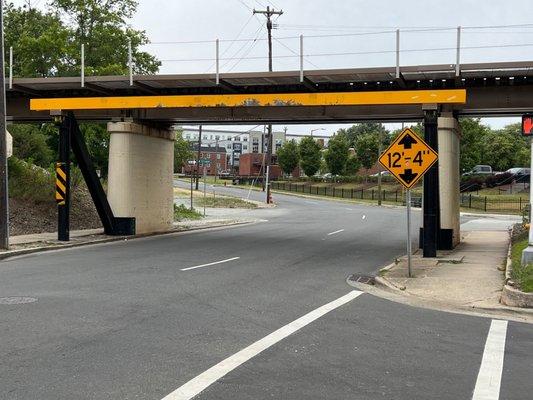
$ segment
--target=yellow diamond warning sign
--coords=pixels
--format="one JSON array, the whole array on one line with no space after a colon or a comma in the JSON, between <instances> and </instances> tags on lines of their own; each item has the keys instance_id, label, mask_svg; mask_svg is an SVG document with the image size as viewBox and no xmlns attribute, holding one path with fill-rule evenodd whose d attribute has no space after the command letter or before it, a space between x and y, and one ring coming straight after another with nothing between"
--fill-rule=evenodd
<instances>
[{"instance_id":1,"label":"yellow diamond warning sign","mask_svg":"<svg viewBox=\"0 0 533 400\"><path fill-rule=\"evenodd\" d=\"M420 138L410 129L406 128L402 132L393 142L385 152L380 156L379 161L386 169L392 173L395 177L405 188L409 189L413 187L424 174L438 159L438 154L426 143Z\"/></svg>"}]
</instances>

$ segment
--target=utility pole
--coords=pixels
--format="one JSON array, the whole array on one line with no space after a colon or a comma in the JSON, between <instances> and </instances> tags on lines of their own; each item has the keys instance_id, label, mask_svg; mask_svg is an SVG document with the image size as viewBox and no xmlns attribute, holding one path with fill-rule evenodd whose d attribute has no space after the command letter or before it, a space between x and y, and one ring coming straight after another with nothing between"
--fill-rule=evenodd
<instances>
[{"instance_id":1,"label":"utility pole","mask_svg":"<svg viewBox=\"0 0 533 400\"><path fill-rule=\"evenodd\" d=\"M267 6L266 11L253 10L253 14L262 14L266 16L267 20L268 43L269 55L268 59L269 61L269 72L273 72L272 57L272 31L273 27L272 20L272 16L276 15L280 16L283 14L283 10L276 11ZM272 126L270 123L268 126L267 144L266 177L266 182L270 182L270 168L272 156ZM270 203L271 196L270 193L270 186L271 185L267 184L266 191L266 200L267 204Z\"/></svg>"},{"instance_id":2,"label":"utility pole","mask_svg":"<svg viewBox=\"0 0 533 400\"><path fill-rule=\"evenodd\" d=\"M7 145L6 122L6 102L5 85L4 62L4 46L3 23L3 10L0 5L0 92L0 248L8 250L9 244L9 210L7 158Z\"/></svg>"},{"instance_id":3,"label":"utility pole","mask_svg":"<svg viewBox=\"0 0 533 400\"><path fill-rule=\"evenodd\" d=\"M215 167L215 184L217 183L217 179L219 171L219 158L221 155L221 153L219 153L219 148L218 141L219 143L219 138L220 137L216 136L215 143L216 160Z\"/></svg>"},{"instance_id":4,"label":"utility pole","mask_svg":"<svg viewBox=\"0 0 533 400\"><path fill-rule=\"evenodd\" d=\"M382 206L382 169L378 162L378 206ZM382 143L383 141L381 128L378 135L379 140L378 147L378 156L379 158L382 152Z\"/></svg>"},{"instance_id":5,"label":"utility pole","mask_svg":"<svg viewBox=\"0 0 533 400\"><path fill-rule=\"evenodd\" d=\"M196 164L196 181L195 188L198 192L199 188L199 165L201 153L202 133L202 127L201 125L199 126L198 141L197 157Z\"/></svg>"}]
</instances>

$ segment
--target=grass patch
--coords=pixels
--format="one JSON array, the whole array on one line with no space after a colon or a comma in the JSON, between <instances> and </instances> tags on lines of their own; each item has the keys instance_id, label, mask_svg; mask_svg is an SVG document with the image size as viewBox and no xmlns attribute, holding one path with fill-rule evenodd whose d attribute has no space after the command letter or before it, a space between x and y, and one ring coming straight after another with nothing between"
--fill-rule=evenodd
<instances>
[{"instance_id":1,"label":"grass patch","mask_svg":"<svg viewBox=\"0 0 533 400\"><path fill-rule=\"evenodd\" d=\"M525 231L526 235L522 235L513 243L511 251L512 265L512 277L515 282L519 284L521 290L525 292L529 293L533 292L533 265L529 264L523 267L521 264L522 251L528 246L528 242L527 231Z\"/></svg>"},{"instance_id":2,"label":"grass patch","mask_svg":"<svg viewBox=\"0 0 533 400\"><path fill-rule=\"evenodd\" d=\"M252 209L257 208L257 204L238 198L234 197L218 196L215 197L211 196L204 197L206 198L201 197L197 198L197 205L203 207L205 204L205 207L214 208L237 208Z\"/></svg>"},{"instance_id":3,"label":"grass patch","mask_svg":"<svg viewBox=\"0 0 533 400\"><path fill-rule=\"evenodd\" d=\"M202 218L202 214L201 214L195 210L191 210L191 209L182 204L180 205L174 205L174 220L176 221L193 220L198 220Z\"/></svg>"}]
</instances>

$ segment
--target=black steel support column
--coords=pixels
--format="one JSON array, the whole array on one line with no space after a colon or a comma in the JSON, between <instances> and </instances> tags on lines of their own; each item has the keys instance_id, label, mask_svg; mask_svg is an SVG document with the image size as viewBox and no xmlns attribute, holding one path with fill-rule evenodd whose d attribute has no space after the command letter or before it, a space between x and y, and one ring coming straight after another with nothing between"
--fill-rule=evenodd
<instances>
[{"instance_id":1,"label":"black steel support column","mask_svg":"<svg viewBox=\"0 0 533 400\"><path fill-rule=\"evenodd\" d=\"M423 213L423 257L436 257L437 249L439 225L439 192L438 169L438 161L429 170L424 176ZM438 110L424 110L424 132L425 140L434 150L438 151Z\"/></svg>"},{"instance_id":2,"label":"black steel support column","mask_svg":"<svg viewBox=\"0 0 533 400\"><path fill-rule=\"evenodd\" d=\"M58 203L58 241L69 241L70 236L69 227L70 223L69 219L70 213L70 149L71 127L70 119L67 117L62 117L59 129L59 166L65 175L64 184L65 184L64 197L63 201Z\"/></svg>"}]
</instances>

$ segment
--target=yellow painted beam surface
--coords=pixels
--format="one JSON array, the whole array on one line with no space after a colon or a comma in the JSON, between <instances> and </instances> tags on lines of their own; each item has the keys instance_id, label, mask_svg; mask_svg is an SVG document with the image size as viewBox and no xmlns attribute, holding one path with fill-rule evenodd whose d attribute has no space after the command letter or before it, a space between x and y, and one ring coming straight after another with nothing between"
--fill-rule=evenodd
<instances>
[{"instance_id":1,"label":"yellow painted beam surface","mask_svg":"<svg viewBox=\"0 0 533 400\"><path fill-rule=\"evenodd\" d=\"M403 91L353 92L310 93L257 94L197 95L149 96L115 97L56 98L30 99L30 109L34 111L53 110L93 110L116 109L144 109L165 108L238 107L261 106L339 106L372 105L429 104L433 103L444 104L462 104L466 102L466 89L455 89L451 90L425 90Z\"/></svg>"}]
</instances>

